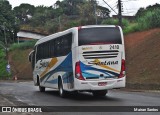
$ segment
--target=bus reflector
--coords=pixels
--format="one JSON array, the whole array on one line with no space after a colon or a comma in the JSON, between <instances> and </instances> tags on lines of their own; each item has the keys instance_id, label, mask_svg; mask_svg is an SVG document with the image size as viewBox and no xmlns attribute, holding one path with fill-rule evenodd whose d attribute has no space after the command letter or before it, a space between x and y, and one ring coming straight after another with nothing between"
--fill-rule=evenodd
<instances>
[{"instance_id":1,"label":"bus reflector","mask_svg":"<svg viewBox=\"0 0 160 115\"><path fill-rule=\"evenodd\" d=\"M83 76L82 75L80 66L80 62L76 62L75 69L75 77L80 80L85 80Z\"/></svg>"},{"instance_id":2,"label":"bus reflector","mask_svg":"<svg viewBox=\"0 0 160 115\"><path fill-rule=\"evenodd\" d=\"M121 78L125 76L125 61L126 60L122 59L121 70L120 74L118 78Z\"/></svg>"},{"instance_id":3,"label":"bus reflector","mask_svg":"<svg viewBox=\"0 0 160 115\"><path fill-rule=\"evenodd\" d=\"M79 26L78 29L79 30L83 27Z\"/></svg>"}]
</instances>

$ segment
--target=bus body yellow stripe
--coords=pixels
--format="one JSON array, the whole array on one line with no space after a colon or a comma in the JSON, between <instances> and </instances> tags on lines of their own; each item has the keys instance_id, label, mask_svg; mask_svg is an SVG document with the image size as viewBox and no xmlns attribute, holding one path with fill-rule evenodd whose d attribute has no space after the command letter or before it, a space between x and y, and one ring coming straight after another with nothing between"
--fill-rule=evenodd
<instances>
[{"instance_id":1,"label":"bus body yellow stripe","mask_svg":"<svg viewBox=\"0 0 160 115\"><path fill-rule=\"evenodd\" d=\"M58 62L57 58L52 58L50 62L44 71L40 76L41 77L43 77L54 65Z\"/></svg>"},{"instance_id":2,"label":"bus body yellow stripe","mask_svg":"<svg viewBox=\"0 0 160 115\"><path fill-rule=\"evenodd\" d=\"M111 70L117 72L121 72L117 70L105 65L97 65L103 68ZM95 59L94 62L99 63L97 62L101 62L97 59Z\"/></svg>"}]
</instances>

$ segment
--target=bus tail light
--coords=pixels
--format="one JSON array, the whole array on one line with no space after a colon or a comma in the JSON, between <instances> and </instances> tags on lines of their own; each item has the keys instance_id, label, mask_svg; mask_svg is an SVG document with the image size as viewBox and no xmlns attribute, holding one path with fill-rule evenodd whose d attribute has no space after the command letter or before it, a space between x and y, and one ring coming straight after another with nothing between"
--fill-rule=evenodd
<instances>
[{"instance_id":1,"label":"bus tail light","mask_svg":"<svg viewBox=\"0 0 160 115\"><path fill-rule=\"evenodd\" d=\"M122 59L121 70L120 74L118 78L120 78L124 77L126 73L125 72L125 61L126 60Z\"/></svg>"},{"instance_id":2,"label":"bus tail light","mask_svg":"<svg viewBox=\"0 0 160 115\"><path fill-rule=\"evenodd\" d=\"M81 69L80 66L80 61L78 62L76 62L75 69L75 77L80 80L85 80L83 76L82 75Z\"/></svg>"}]
</instances>

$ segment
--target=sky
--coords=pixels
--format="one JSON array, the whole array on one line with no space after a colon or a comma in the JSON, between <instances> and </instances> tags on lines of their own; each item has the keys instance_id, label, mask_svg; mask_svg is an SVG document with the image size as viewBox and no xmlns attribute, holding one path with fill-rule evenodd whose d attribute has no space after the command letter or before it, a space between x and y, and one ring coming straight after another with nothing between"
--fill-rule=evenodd
<instances>
[{"instance_id":1,"label":"sky","mask_svg":"<svg viewBox=\"0 0 160 115\"><path fill-rule=\"evenodd\" d=\"M123 13L121 14L126 15L134 15L140 7L143 7L144 8L148 6L148 5L152 5L156 3L159 3L160 5L160 0L122 0L123 4ZM8 0L12 6L12 8L16 6L18 6L23 3L28 3L35 6L43 5L46 6L50 6L54 4L57 0ZM115 3L119 0L105 0L117 13L118 11L116 5L118 3ZM108 8L107 4L104 3L103 0L97 0L98 4ZM111 15L115 15L115 14L112 10Z\"/></svg>"}]
</instances>

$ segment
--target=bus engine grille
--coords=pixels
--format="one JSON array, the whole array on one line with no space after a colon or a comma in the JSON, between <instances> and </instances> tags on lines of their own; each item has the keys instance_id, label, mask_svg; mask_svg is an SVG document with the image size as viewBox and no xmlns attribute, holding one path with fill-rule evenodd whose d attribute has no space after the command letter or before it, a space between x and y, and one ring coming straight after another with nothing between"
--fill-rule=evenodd
<instances>
[{"instance_id":1,"label":"bus engine grille","mask_svg":"<svg viewBox=\"0 0 160 115\"><path fill-rule=\"evenodd\" d=\"M83 54L82 54L85 59L95 59L108 58L116 58L118 56L118 52L120 51L116 50L106 50L104 51L91 51L83 52Z\"/></svg>"}]
</instances>

